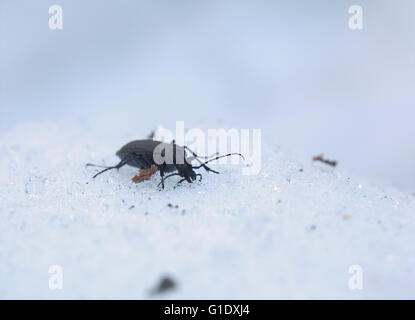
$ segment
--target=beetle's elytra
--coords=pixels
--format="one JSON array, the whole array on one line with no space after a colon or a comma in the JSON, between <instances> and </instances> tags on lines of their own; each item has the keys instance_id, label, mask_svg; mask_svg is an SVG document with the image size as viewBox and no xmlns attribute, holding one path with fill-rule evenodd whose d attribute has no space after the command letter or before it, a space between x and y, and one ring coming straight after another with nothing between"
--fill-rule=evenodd
<instances>
[{"instance_id":1,"label":"beetle's elytra","mask_svg":"<svg viewBox=\"0 0 415 320\"><path fill-rule=\"evenodd\" d=\"M132 141L123 146L116 154L121 160L117 165L108 167L94 175L93 178L111 169L119 169L125 165L129 165L140 169L147 170L155 165L160 173L162 189L164 189L164 180L172 176L179 176L183 178L177 183L185 181L192 183L198 177L202 180L202 175L193 170L203 168L208 172L212 172L218 174L218 172L209 168L206 164L217 159L234 155L238 155L244 158L240 153L231 153L213 158L204 162L201 161L199 156L192 151L186 146L178 146L175 142L169 143L147 139L145 140L138 140ZM191 162L195 160L200 163L196 166L192 166ZM188 157L185 155L187 150L192 156ZM87 166L91 166L102 167L93 164L87 164ZM171 173L166 176L165 173Z\"/></svg>"}]
</instances>

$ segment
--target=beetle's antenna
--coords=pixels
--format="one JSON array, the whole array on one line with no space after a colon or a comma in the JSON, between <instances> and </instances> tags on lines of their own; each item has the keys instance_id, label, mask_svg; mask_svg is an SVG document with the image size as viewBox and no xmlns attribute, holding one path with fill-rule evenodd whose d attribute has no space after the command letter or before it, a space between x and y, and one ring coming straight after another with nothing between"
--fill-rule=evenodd
<instances>
[{"instance_id":1,"label":"beetle's antenna","mask_svg":"<svg viewBox=\"0 0 415 320\"><path fill-rule=\"evenodd\" d=\"M244 160L245 160L244 156L242 154L238 153L230 153L228 154L216 157L207 161L203 163L200 164L202 165L195 167L191 167L194 169L198 169L205 166L208 163L215 160L226 157L234 155L238 155ZM211 171L213 171L212 169Z\"/></svg>"},{"instance_id":2,"label":"beetle's antenna","mask_svg":"<svg viewBox=\"0 0 415 320\"><path fill-rule=\"evenodd\" d=\"M199 158L206 159L210 158L219 154L219 152L215 152L215 153L209 156L202 156L198 155L189 148L186 146L184 146L184 150L185 149L190 152L193 156L193 158L191 158L191 160Z\"/></svg>"}]
</instances>

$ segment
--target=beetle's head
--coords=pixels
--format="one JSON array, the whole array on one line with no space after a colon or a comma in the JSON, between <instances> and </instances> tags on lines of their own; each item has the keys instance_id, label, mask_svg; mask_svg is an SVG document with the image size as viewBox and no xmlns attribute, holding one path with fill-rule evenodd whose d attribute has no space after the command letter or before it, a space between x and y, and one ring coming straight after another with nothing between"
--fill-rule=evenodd
<instances>
[{"instance_id":1,"label":"beetle's head","mask_svg":"<svg viewBox=\"0 0 415 320\"><path fill-rule=\"evenodd\" d=\"M176 165L176 167L180 176L186 179L187 182L191 183L196 180L196 174L191 165L187 163L184 164Z\"/></svg>"}]
</instances>

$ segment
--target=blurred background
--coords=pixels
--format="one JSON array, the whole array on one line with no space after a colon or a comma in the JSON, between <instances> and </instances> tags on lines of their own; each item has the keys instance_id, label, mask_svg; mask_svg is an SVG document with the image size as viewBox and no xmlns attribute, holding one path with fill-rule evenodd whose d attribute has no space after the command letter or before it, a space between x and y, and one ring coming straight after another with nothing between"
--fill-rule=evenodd
<instances>
[{"instance_id":1,"label":"blurred background","mask_svg":"<svg viewBox=\"0 0 415 320\"><path fill-rule=\"evenodd\" d=\"M25 121L52 121L76 124L102 131L102 139L111 135L112 130L131 132L138 128L150 131L160 124L174 130L175 120L184 120L187 128L202 124L241 128L261 128L264 135L287 147L302 150L311 156L323 152L328 158L337 159L343 168L383 185L391 185L407 191L415 192L415 108L415 23L414 16L415 2L411 0L266 1L158 0L145 1L51 0L0 0L0 134ZM49 7L55 3L63 7L63 30L49 30ZM349 7L356 4L363 7L363 30L349 30Z\"/></svg>"}]
</instances>

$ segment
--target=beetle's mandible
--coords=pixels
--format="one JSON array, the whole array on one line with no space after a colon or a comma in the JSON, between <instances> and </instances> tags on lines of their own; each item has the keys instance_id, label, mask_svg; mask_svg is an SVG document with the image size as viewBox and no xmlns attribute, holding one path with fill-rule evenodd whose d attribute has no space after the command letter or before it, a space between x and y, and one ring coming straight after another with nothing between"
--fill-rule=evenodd
<instances>
[{"instance_id":1,"label":"beetle's mandible","mask_svg":"<svg viewBox=\"0 0 415 320\"><path fill-rule=\"evenodd\" d=\"M123 146L116 154L121 159L118 165L106 167L101 171L94 175L93 178L111 169L119 169L125 165L129 165L141 169L149 170L154 165L160 172L161 181L158 186L161 184L164 190L164 181L168 178L174 176L178 176L182 177L178 184L184 181L191 183L198 177L202 180L202 175L193 170L203 168L208 172L220 173L209 168L206 164L217 159L234 155L238 155L244 159L241 153L231 153L213 158L204 162L200 160L202 158L192 151L186 146L178 146L174 141L171 143L166 143L159 141L147 139L148 140L138 140L132 141ZM191 164L194 159L200 163L195 167ZM88 163L87 166L103 167L102 166ZM187 158L186 151L192 155ZM166 176L165 173L171 173Z\"/></svg>"}]
</instances>

